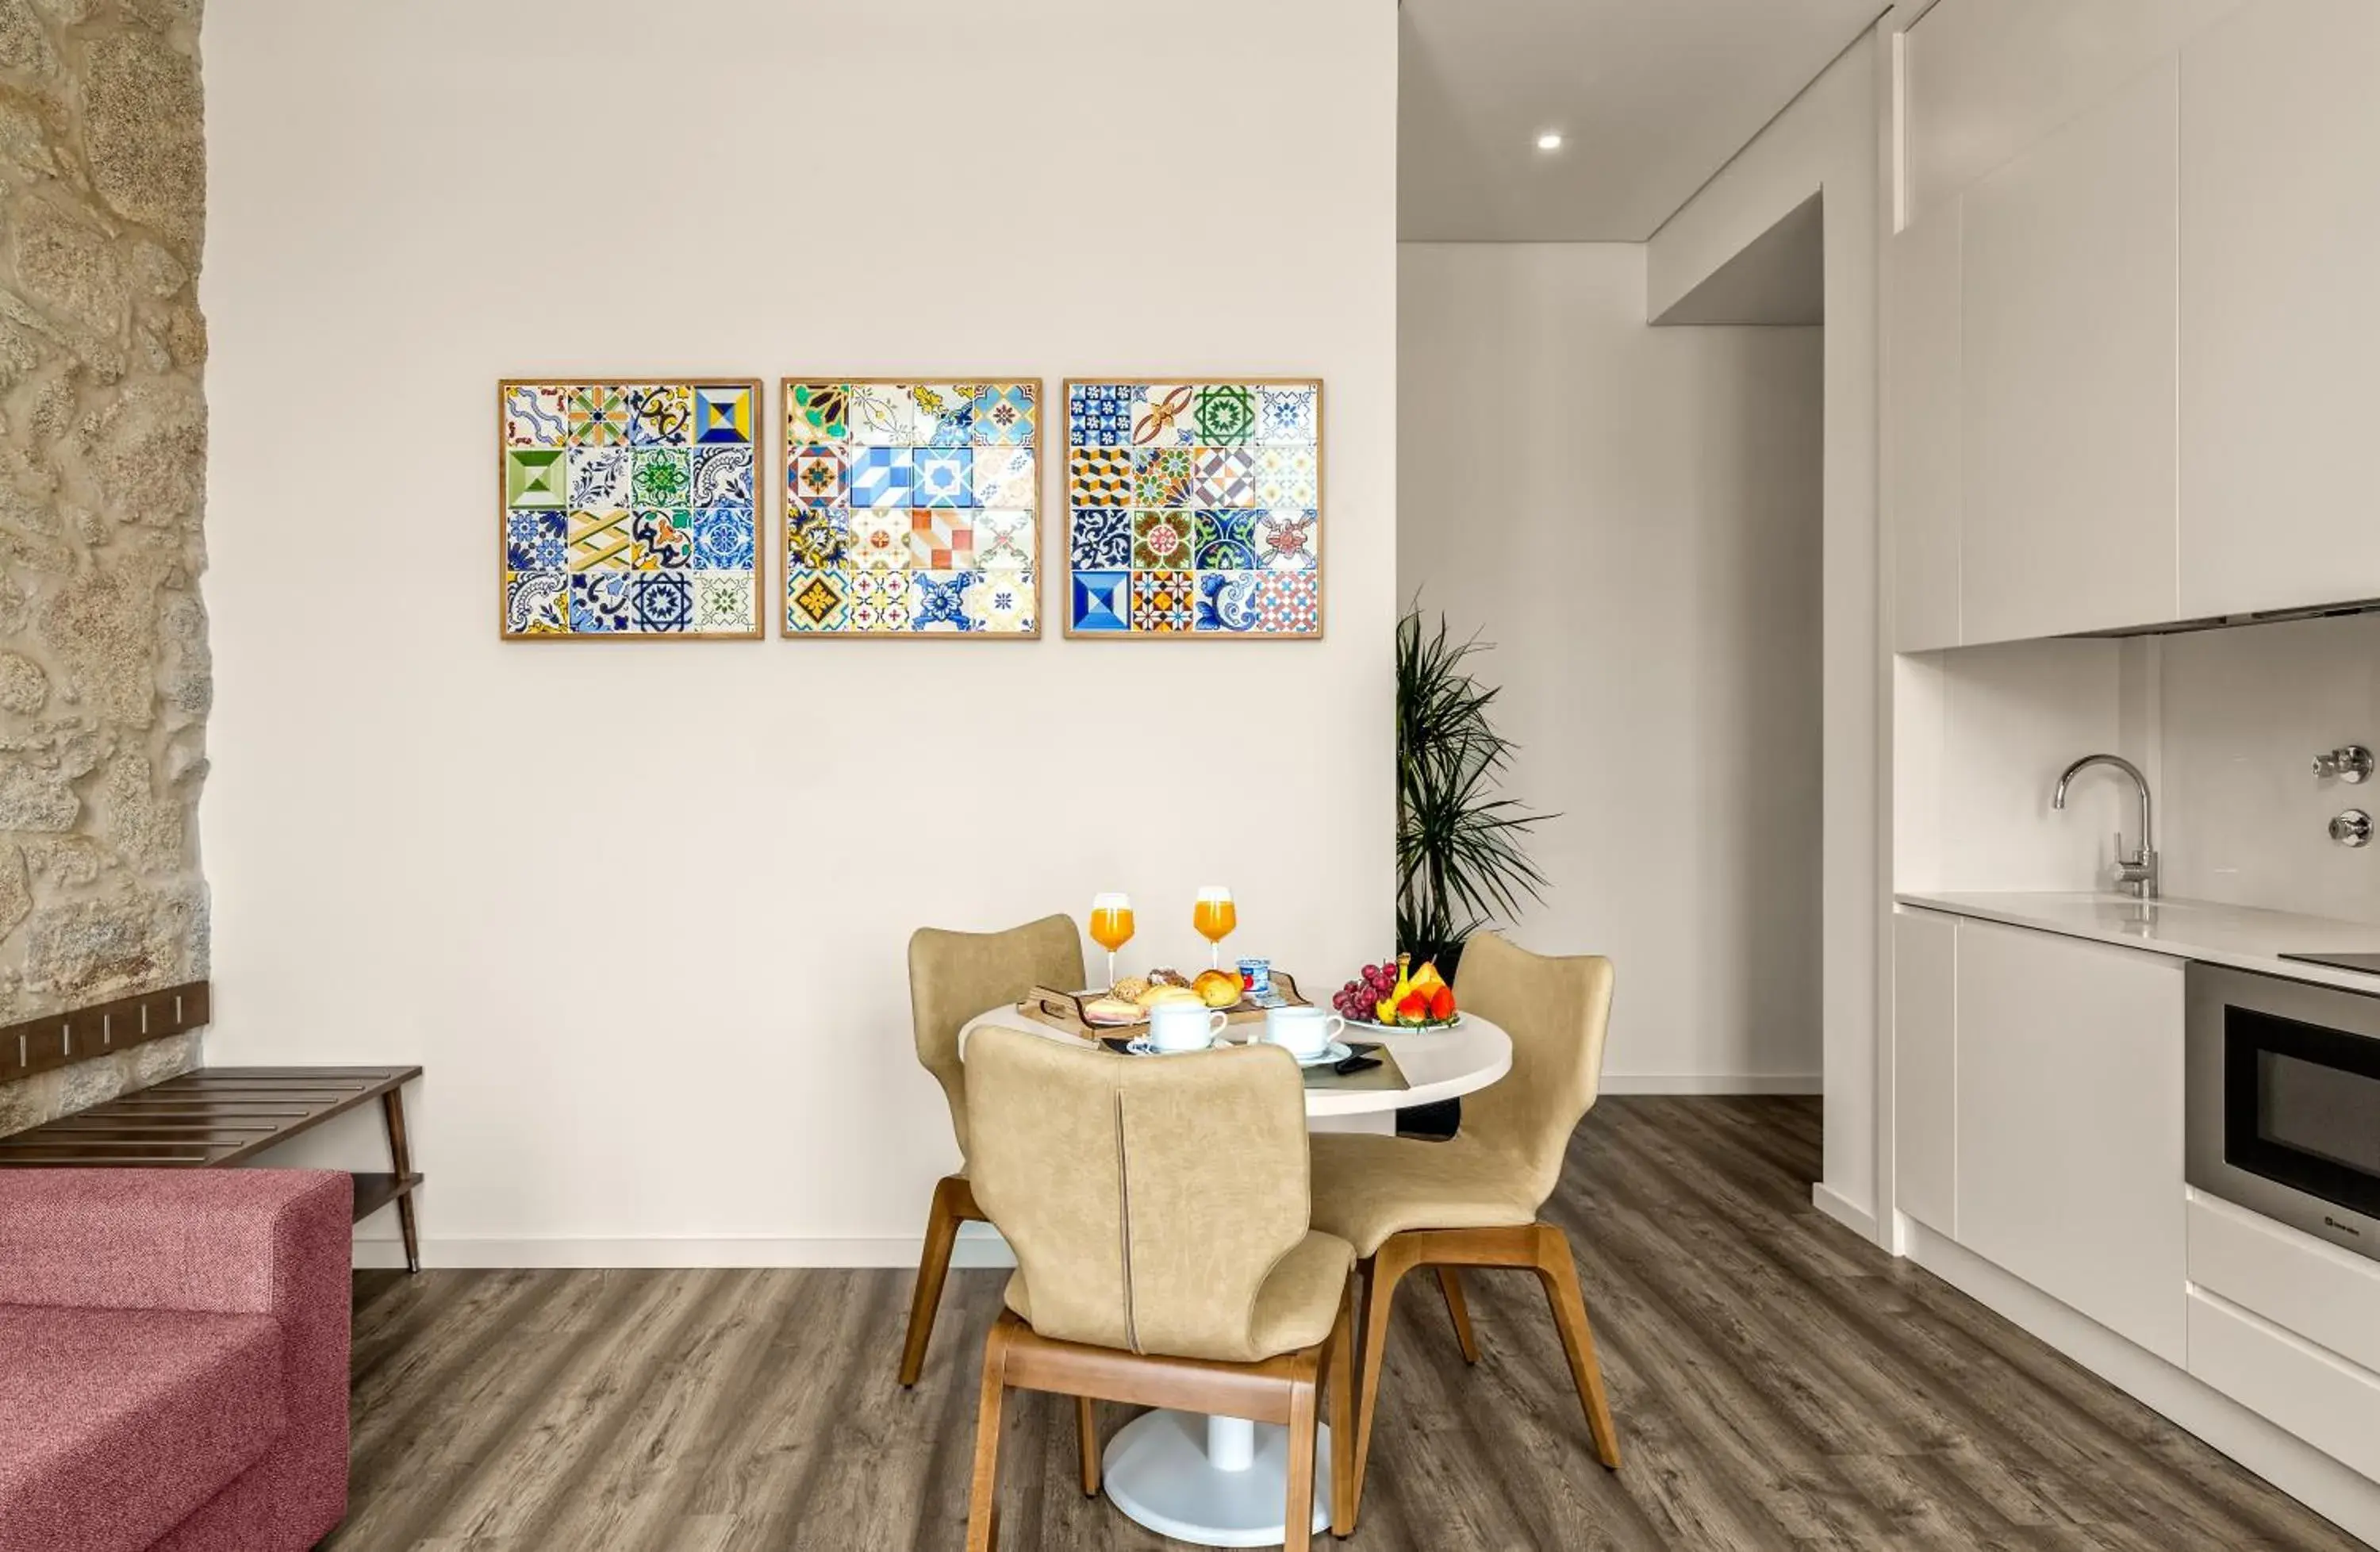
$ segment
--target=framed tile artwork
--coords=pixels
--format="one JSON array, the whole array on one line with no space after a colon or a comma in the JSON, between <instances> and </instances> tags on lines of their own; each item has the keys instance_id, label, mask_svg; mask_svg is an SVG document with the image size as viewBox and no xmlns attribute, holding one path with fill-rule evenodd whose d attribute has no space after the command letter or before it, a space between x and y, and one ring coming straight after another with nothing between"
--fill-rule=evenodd
<instances>
[{"instance_id":1,"label":"framed tile artwork","mask_svg":"<svg viewBox=\"0 0 2380 1552\"><path fill-rule=\"evenodd\" d=\"M783 383L786 490L781 636L791 637L1032 639L1039 637L1041 384L1038 379L952 380L788 378Z\"/></svg>"},{"instance_id":2,"label":"framed tile artwork","mask_svg":"<svg viewBox=\"0 0 2380 1552\"><path fill-rule=\"evenodd\" d=\"M755 430L762 396L758 380L642 377L599 380L504 380L499 386L501 633L505 639L755 638L760 636L759 475Z\"/></svg>"},{"instance_id":3,"label":"framed tile artwork","mask_svg":"<svg viewBox=\"0 0 2380 1552\"><path fill-rule=\"evenodd\" d=\"M1069 637L1314 639L1322 636L1322 383L1311 379L1068 380L1064 386L1067 437L1064 632Z\"/></svg>"}]
</instances>

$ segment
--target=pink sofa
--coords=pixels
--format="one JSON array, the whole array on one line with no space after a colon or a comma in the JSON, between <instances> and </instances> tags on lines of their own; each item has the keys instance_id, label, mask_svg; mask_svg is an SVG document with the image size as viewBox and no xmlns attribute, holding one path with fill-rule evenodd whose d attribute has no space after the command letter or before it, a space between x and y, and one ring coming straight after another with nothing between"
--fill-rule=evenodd
<instances>
[{"instance_id":1,"label":"pink sofa","mask_svg":"<svg viewBox=\"0 0 2380 1552\"><path fill-rule=\"evenodd\" d=\"M249 1170L0 1170L0 1552L273 1552L314 1546L344 1516L347 1488L351 1179L341 1172Z\"/></svg>"}]
</instances>

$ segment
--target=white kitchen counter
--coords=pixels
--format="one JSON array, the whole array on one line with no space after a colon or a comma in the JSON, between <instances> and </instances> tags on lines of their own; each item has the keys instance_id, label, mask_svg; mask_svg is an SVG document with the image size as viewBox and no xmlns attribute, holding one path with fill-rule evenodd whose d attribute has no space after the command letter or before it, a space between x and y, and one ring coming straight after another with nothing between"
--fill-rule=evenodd
<instances>
[{"instance_id":1,"label":"white kitchen counter","mask_svg":"<svg viewBox=\"0 0 2380 1552\"><path fill-rule=\"evenodd\" d=\"M2281 952L2380 952L2380 925L2184 899L2168 899L2142 903L2128 895L2107 892L1898 892L1894 898L1904 905L2380 995L2380 976L2280 959Z\"/></svg>"}]
</instances>

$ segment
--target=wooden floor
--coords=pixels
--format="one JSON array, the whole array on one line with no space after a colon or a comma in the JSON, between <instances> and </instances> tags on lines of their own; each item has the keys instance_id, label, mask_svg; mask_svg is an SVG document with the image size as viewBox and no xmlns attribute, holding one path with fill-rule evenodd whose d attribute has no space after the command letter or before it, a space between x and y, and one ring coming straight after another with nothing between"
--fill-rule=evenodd
<instances>
[{"instance_id":1,"label":"wooden floor","mask_svg":"<svg viewBox=\"0 0 2380 1552\"><path fill-rule=\"evenodd\" d=\"M1595 1465L1557 1340L1533 1278L1475 1274L1470 1297L1486 1362L1466 1371L1428 1279L1410 1280L1401 1303L1362 1525L1350 1548L1378 1552L1489 1548L1833 1548L2351 1549L2359 1544L1925 1272L1893 1261L1814 1211L1808 1187L1819 1163L1817 1102L1809 1099L1606 1098L1579 1133L1553 1216L1573 1238L1628 1461L1615 1475ZM910 1279L906 1272L444 1272L358 1275L351 1514L328 1545L344 1552L951 1548L962 1545L979 1344L996 1308L1002 1273L954 1273L923 1383L905 1393L892 1382ZM1003 1458L1003 1545L1012 1552L1172 1547L1077 1491L1068 1403L1017 1397Z\"/></svg>"}]
</instances>

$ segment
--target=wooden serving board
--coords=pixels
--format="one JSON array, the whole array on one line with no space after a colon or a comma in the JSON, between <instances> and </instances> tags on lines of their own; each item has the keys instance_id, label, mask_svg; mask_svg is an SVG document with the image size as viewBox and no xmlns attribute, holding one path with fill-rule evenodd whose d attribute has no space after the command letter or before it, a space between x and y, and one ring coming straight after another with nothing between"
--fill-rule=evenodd
<instances>
[{"instance_id":1,"label":"wooden serving board","mask_svg":"<svg viewBox=\"0 0 2380 1552\"><path fill-rule=\"evenodd\" d=\"M1017 1006L1026 1016L1084 1039L1095 1041L1111 1035L1130 1037L1133 1032L1147 1030L1147 1018L1123 1025L1094 1023L1083 1015L1083 1004L1105 993L1099 989L1067 991L1036 986ZM1288 974L1276 970L1271 975L1272 987L1282 1006L1310 1006ZM1225 1010L1228 1024L1236 1025L1261 1021L1269 1010L1244 1000Z\"/></svg>"}]
</instances>

